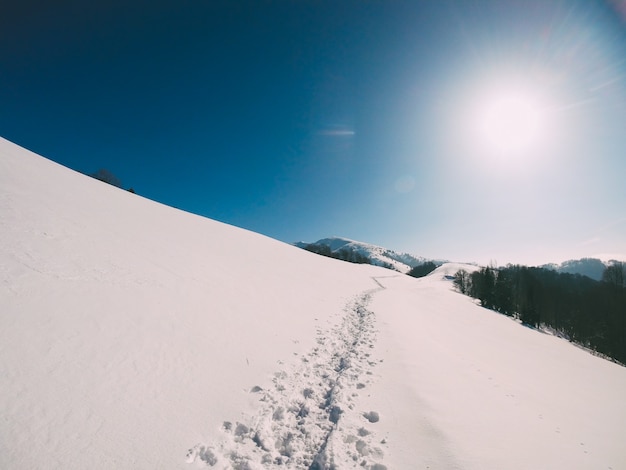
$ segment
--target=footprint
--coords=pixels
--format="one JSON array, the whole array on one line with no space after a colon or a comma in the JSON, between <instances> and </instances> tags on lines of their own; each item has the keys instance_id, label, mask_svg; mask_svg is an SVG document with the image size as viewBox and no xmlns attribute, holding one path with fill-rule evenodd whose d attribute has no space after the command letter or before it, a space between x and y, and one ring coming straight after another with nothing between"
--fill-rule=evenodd
<instances>
[{"instance_id":1,"label":"footprint","mask_svg":"<svg viewBox=\"0 0 626 470\"><path fill-rule=\"evenodd\" d=\"M363 416L371 423L375 423L379 421L381 419L380 418L379 414L375 411L369 411L371 412L367 412L363 413Z\"/></svg>"},{"instance_id":2,"label":"footprint","mask_svg":"<svg viewBox=\"0 0 626 470\"><path fill-rule=\"evenodd\" d=\"M368 296L362 295L347 307L340 323L327 330L317 329L317 344L306 353L298 354L293 367L278 361L280 369L274 373L269 386L253 386L245 391L259 395L261 409L253 416L248 416L244 421L225 421L222 426L226 435L221 443L214 445L199 444L189 450L186 456L187 461L234 469L291 468L327 469L334 458L340 457L359 463L363 469L387 470L385 466L376 462L384 457L374 433L362 427L351 427L349 417L361 415L371 423L379 422L380 417L377 411L360 412L355 406L354 399L370 380L371 371L380 361L370 353L375 341L374 314L365 308Z\"/></svg>"}]
</instances>

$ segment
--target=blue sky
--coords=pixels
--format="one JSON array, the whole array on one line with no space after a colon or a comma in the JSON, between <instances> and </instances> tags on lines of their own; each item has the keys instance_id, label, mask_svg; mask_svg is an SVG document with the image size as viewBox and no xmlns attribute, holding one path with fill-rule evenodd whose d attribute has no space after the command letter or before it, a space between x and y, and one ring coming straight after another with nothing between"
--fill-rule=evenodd
<instances>
[{"instance_id":1,"label":"blue sky","mask_svg":"<svg viewBox=\"0 0 626 470\"><path fill-rule=\"evenodd\" d=\"M587 256L626 257L626 15L626 3L617 0L381 1L164 1L48 2L26 1L3 9L0 26L0 135L75 170L90 173L105 167L144 197L287 241L311 241L331 235L344 236L426 256L458 260L537 263ZM512 102L514 118L506 115Z\"/></svg>"}]
</instances>

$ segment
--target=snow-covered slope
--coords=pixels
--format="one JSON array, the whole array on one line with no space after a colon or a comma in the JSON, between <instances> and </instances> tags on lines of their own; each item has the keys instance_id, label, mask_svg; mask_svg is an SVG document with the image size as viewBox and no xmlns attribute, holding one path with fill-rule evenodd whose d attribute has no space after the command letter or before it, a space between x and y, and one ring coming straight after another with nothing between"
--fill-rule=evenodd
<instances>
[{"instance_id":1,"label":"snow-covered slope","mask_svg":"<svg viewBox=\"0 0 626 470\"><path fill-rule=\"evenodd\" d=\"M447 277L462 266L446 264L425 278L416 279L373 266L351 264L319 256L246 231L163 206L73 172L0 139L0 469L34 469L349 468L386 469L609 469L626 468L623 440L626 430L626 368L593 356L563 340L523 327L503 316L476 306L472 300L453 291Z\"/></svg>"},{"instance_id":2,"label":"snow-covered slope","mask_svg":"<svg viewBox=\"0 0 626 470\"><path fill-rule=\"evenodd\" d=\"M400 272L406 273L413 267L423 264L429 260L406 253L401 253L382 247L366 243L339 237L329 237L317 241L310 244L305 242L297 242L294 244L302 249L310 245L323 246L329 247L332 253L337 253L341 251L345 251L349 253L356 253L369 259L371 264L390 268ZM442 263L441 260L438 264Z\"/></svg>"},{"instance_id":3,"label":"snow-covered slope","mask_svg":"<svg viewBox=\"0 0 626 470\"><path fill-rule=\"evenodd\" d=\"M257 383L264 386L279 366L278 361L290 360L315 346L315 331L335 320L351 297L375 285L369 276L378 269L323 258L272 239L163 206L69 170L0 139L0 435L0 469L99 468L184 468L186 451L196 443L214 435L225 419L238 419L252 396L247 391Z\"/></svg>"},{"instance_id":4,"label":"snow-covered slope","mask_svg":"<svg viewBox=\"0 0 626 470\"><path fill-rule=\"evenodd\" d=\"M381 279L386 289L375 296L370 308L378 314L380 331L378 347L385 360L375 372L380 379L373 385L365 402L382 415L378 430L388 436L388 468L490 469L609 469L626 468L626 452L622 436L626 435L626 403L623 398L626 388L626 369L591 355L563 340L522 326L502 315L476 306L471 299L450 290L450 282L443 280L460 267L444 265L427 277L415 280L402 277Z\"/></svg>"}]
</instances>

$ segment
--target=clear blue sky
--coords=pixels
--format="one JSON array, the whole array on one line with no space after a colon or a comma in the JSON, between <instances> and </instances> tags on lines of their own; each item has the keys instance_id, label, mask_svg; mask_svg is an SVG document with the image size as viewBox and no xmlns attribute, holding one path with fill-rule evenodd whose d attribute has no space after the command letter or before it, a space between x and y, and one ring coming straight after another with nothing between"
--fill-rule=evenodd
<instances>
[{"instance_id":1,"label":"clear blue sky","mask_svg":"<svg viewBox=\"0 0 626 470\"><path fill-rule=\"evenodd\" d=\"M145 197L290 242L340 235L426 256L460 260L537 263L587 256L626 256L626 3L606 0L270 1L217 0L61 2L25 1L2 7L0 18L0 136L86 174L105 167Z\"/></svg>"}]
</instances>

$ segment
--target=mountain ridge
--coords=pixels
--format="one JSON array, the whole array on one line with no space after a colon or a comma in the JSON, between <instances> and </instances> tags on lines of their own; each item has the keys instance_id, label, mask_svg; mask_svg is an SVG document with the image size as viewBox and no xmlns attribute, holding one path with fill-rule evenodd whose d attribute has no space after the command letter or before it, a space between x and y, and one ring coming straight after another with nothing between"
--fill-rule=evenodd
<instances>
[{"instance_id":1,"label":"mountain ridge","mask_svg":"<svg viewBox=\"0 0 626 470\"><path fill-rule=\"evenodd\" d=\"M604 261L597 258L582 258L578 259L573 259L564 261L560 263L550 263L538 266L541 268L552 270L560 273L577 274L586 276L597 281L601 280L605 269L615 262L615 260Z\"/></svg>"},{"instance_id":2,"label":"mountain ridge","mask_svg":"<svg viewBox=\"0 0 626 470\"><path fill-rule=\"evenodd\" d=\"M321 254L353 262L366 262L370 264L383 267L405 273L409 272L413 268L431 262L438 266L450 262L450 260L438 259L431 259L403 252L398 252L391 249L369 243L338 236L330 236L310 243L301 241L293 243L294 246ZM583 275L597 281L601 281L605 269L618 261L614 260L604 261L598 258L584 257L583 258L567 260L560 263L547 263L539 265L537 267L563 273ZM330 251L320 252L323 247L327 247ZM350 259L350 255L356 255L356 259Z\"/></svg>"},{"instance_id":3,"label":"mountain ridge","mask_svg":"<svg viewBox=\"0 0 626 470\"><path fill-rule=\"evenodd\" d=\"M363 262L365 258L369 264L383 267L394 270L399 272L406 273L415 267L431 261L438 265L445 264L446 260L433 260L403 252L398 252L391 249L368 243L354 240L344 237L332 236L309 243L300 241L294 243L295 246L313 251L322 247L326 247L330 250L330 254L343 259L349 258L351 254L355 256Z\"/></svg>"}]
</instances>

